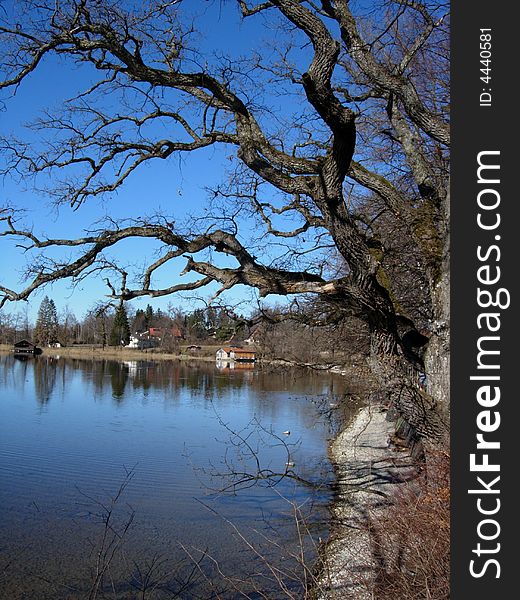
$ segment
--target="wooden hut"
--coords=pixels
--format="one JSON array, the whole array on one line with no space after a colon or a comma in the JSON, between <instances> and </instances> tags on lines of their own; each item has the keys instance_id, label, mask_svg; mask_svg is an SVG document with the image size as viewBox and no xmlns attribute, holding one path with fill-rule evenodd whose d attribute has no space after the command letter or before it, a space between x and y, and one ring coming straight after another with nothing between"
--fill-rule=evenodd
<instances>
[{"instance_id":1,"label":"wooden hut","mask_svg":"<svg viewBox=\"0 0 520 600\"><path fill-rule=\"evenodd\" d=\"M218 350L216 354L216 361L228 361L251 362L255 362L256 358L256 352L237 347L223 347Z\"/></svg>"},{"instance_id":2,"label":"wooden hut","mask_svg":"<svg viewBox=\"0 0 520 600\"><path fill-rule=\"evenodd\" d=\"M24 339L15 343L13 347L13 351L15 355L34 356L42 353L42 350L30 341Z\"/></svg>"}]
</instances>

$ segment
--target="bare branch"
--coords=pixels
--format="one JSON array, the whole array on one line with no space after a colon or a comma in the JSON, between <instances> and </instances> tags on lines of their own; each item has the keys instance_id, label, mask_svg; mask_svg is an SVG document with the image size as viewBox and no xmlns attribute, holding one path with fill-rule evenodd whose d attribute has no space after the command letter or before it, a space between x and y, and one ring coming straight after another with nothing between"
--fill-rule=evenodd
<instances>
[{"instance_id":1,"label":"bare branch","mask_svg":"<svg viewBox=\"0 0 520 600\"><path fill-rule=\"evenodd\" d=\"M397 97L403 104L409 117L426 133L441 143L446 145L450 144L449 126L440 116L435 114L427 108L418 95L411 81L406 78L399 70L391 71L374 57L370 45L364 40L359 32L355 19L349 7L348 0L337 0L332 8L332 3L328 2L330 12L339 23L343 40L349 53L353 58L368 78L380 88ZM406 58L404 63L408 64Z\"/></svg>"}]
</instances>

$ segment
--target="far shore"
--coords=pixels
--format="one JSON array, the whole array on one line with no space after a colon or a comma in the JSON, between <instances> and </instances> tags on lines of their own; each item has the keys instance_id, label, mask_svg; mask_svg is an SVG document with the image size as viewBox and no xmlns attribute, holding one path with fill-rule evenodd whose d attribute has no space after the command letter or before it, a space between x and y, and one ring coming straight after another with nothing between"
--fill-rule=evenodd
<instances>
[{"instance_id":1,"label":"far shore","mask_svg":"<svg viewBox=\"0 0 520 600\"><path fill-rule=\"evenodd\" d=\"M170 361L215 363L217 350L226 344L202 345L200 350L193 352L188 351L186 346L180 346L178 353L165 352L160 349L146 349L142 350L124 347L118 347L86 344L84 345L74 345L56 348L52 347L43 347L41 356L81 359L86 360L153 361ZM365 378L371 377L366 364L361 360L351 360L344 362L313 364L292 360L261 358L257 358L254 365L275 368L302 368L324 373L330 373L357 378L361 376ZM8 344L0 344L0 355L12 354L13 345ZM249 349L255 350L254 346Z\"/></svg>"},{"instance_id":2,"label":"far shore","mask_svg":"<svg viewBox=\"0 0 520 600\"><path fill-rule=\"evenodd\" d=\"M211 347L206 347L199 353L189 353L185 352L177 353L169 353L154 349L141 350L132 348L105 346L104 348L100 345L76 345L56 348L52 347L42 347L42 356L49 356L95 360L111 359L118 360L174 360L191 361L193 360L210 362L215 361L215 353L220 346ZM0 353L12 353L12 345L4 344L0 344Z\"/></svg>"}]
</instances>

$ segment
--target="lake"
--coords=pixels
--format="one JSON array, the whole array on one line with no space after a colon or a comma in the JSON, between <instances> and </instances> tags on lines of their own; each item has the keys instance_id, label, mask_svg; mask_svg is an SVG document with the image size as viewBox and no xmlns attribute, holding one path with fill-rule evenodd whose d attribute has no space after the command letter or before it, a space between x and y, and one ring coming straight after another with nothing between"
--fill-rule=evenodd
<instances>
[{"instance_id":1,"label":"lake","mask_svg":"<svg viewBox=\"0 0 520 600\"><path fill-rule=\"evenodd\" d=\"M42 356L24 361L0 355L0 592L3 598L35 600L75 598L239 598L243 590L253 599L262 591L272 598L285 597L276 578L296 597L304 575L299 556L314 560L317 542L327 537L327 506L331 499L332 474L326 448L337 422L332 403L346 392L342 377L290 370L222 369L205 362L77 360Z\"/></svg>"}]
</instances>

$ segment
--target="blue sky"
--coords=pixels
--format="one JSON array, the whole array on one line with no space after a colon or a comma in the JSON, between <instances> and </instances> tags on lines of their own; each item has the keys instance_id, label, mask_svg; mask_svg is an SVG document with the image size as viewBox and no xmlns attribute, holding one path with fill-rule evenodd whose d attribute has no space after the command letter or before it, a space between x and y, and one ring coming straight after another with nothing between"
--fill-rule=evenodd
<instances>
[{"instance_id":1,"label":"blue sky","mask_svg":"<svg viewBox=\"0 0 520 600\"><path fill-rule=\"evenodd\" d=\"M229 166L229 148L210 148L166 161L154 161L134 173L117 193L103 200L91 199L76 211L62 206L58 212L46 197L34 192L29 181L18 181L14 178L5 177L2 182L2 204L7 203L26 210L26 222L34 225L34 233L60 237L73 237L104 215L118 218L148 214L160 209L180 221L192 214L199 212L206 203L207 193L204 188L221 181L223 172ZM37 116L42 108L57 106L85 84L87 74L82 70L53 59L47 61L20 86L15 97L6 103L6 110L0 114L0 125L4 134L11 133L26 140L31 140L32 133L23 128L23 124ZM197 16L197 25L206 32L207 38L199 41L203 48L218 48L223 54L265 50L262 39L266 32L255 18L240 22L239 10L226 8L219 2L198 2L197 9L207 8L206 14ZM89 308L106 293L107 288L95 275L72 290L68 281L55 283L34 294L29 301L29 315L33 320L44 294L54 299L59 310L67 306L80 318ZM22 289L21 278L26 265L26 256L14 247L14 240L1 238L0 242L3 283L8 287ZM127 242L110 254L130 263L139 263L150 242L140 240ZM132 306L137 308L151 302L153 306L163 308L170 302L179 305L186 305L184 301L171 296L160 299L132 301ZM244 290L236 290L233 295L237 301L251 295ZM177 282L172 273L164 273L164 285ZM8 303L4 310L17 312L19 305Z\"/></svg>"}]
</instances>

